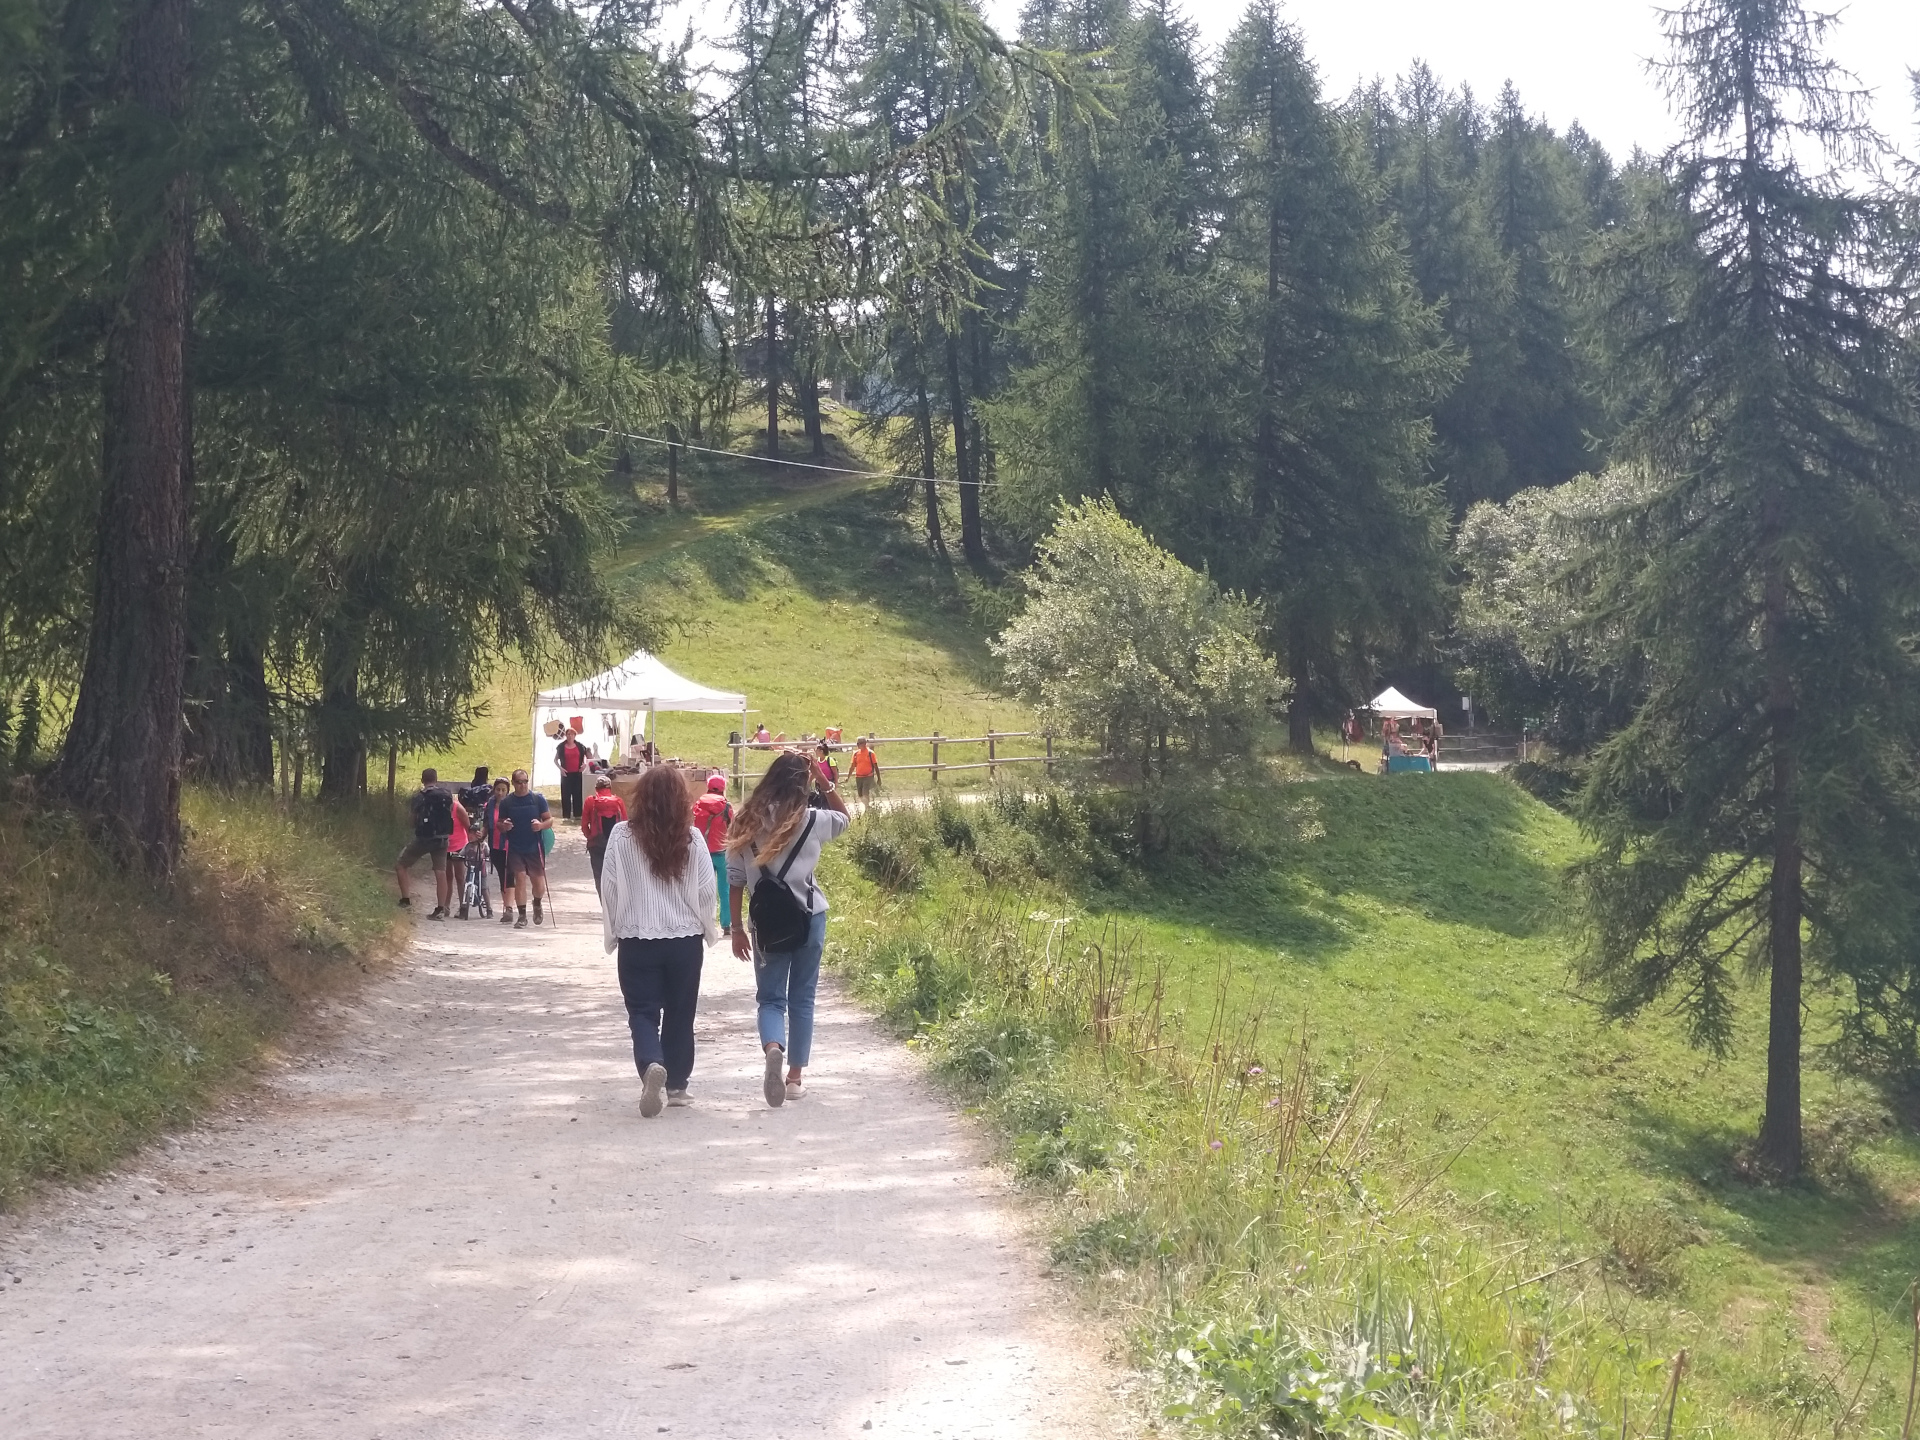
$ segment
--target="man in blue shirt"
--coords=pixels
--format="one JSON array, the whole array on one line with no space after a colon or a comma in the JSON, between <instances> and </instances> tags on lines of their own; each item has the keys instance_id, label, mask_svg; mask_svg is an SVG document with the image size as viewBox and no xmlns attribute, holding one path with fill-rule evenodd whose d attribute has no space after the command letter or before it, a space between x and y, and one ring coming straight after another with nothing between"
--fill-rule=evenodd
<instances>
[{"instance_id":1,"label":"man in blue shirt","mask_svg":"<svg viewBox=\"0 0 1920 1440\"><path fill-rule=\"evenodd\" d=\"M528 889L532 891L533 919L536 926L543 921L542 903L545 893L544 853L540 832L551 829L553 823L545 796L530 789L528 771L517 768L512 775L512 792L499 803L498 812L507 847L508 871L518 912L515 929L526 928Z\"/></svg>"}]
</instances>

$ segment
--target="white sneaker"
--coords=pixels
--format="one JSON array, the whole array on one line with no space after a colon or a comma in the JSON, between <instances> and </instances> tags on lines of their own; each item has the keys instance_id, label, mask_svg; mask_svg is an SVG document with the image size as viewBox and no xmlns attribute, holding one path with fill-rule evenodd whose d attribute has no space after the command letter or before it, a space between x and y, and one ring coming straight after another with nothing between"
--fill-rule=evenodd
<instances>
[{"instance_id":1,"label":"white sneaker","mask_svg":"<svg viewBox=\"0 0 1920 1440\"><path fill-rule=\"evenodd\" d=\"M785 1095L787 1100L797 1101L805 1097L806 1091L803 1082L789 1081L785 1085Z\"/></svg>"},{"instance_id":2,"label":"white sneaker","mask_svg":"<svg viewBox=\"0 0 1920 1440\"><path fill-rule=\"evenodd\" d=\"M669 1108L691 1107L692 1101L687 1089L668 1089L666 1096L666 1103Z\"/></svg>"},{"instance_id":3,"label":"white sneaker","mask_svg":"<svg viewBox=\"0 0 1920 1440\"><path fill-rule=\"evenodd\" d=\"M763 1094L769 1106L777 1108L783 1104L786 1098L786 1088L784 1082L785 1058L783 1047L774 1044L765 1050L765 1066L763 1082Z\"/></svg>"},{"instance_id":4,"label":"white sneaker","mask_svg":"<svg viewBox=\"0 0 1920 1440\"><path fill-rule=\"evenodd\" d=\"M643 1092L640 1108L641 1115L646 1118L656 1118L663 1108L663 1096L666 1080L666 1072L663 1065L656 1063L649 1065L645 1073Z\"/></svg>"}]
</instances>

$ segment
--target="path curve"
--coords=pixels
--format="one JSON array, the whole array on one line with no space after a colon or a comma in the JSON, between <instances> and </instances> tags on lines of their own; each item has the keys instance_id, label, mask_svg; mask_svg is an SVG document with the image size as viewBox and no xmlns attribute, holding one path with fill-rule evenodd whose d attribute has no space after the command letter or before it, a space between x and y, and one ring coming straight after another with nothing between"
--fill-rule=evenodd
<instances>
[{"instance_id":1,"label":"path curve","mask_svg":"<svg viewBox=\"0 0 1920 1440\"><path fill-rule=\"evenodd\" d=\"M338 1013L333 1038L222 1116L149 1152L118 1177L40 1205L0 1231L0 1434L12 1440L130 1434L152 1437L593 1437L979 1436L1023 1440L1119 1433L1115 1377L1047 1281L1001 1177L982 1164L975 1139L916 1073L914 1060L829 987L824 993L809 1098L773 1111L760 1098L748 968L717 947L706 958L693 1108L642 1121L624 1021L577 835L565 835L554 857L560 927L516 932L491 920L422 925L411 960Z\"/></svg>"}]
</instances>

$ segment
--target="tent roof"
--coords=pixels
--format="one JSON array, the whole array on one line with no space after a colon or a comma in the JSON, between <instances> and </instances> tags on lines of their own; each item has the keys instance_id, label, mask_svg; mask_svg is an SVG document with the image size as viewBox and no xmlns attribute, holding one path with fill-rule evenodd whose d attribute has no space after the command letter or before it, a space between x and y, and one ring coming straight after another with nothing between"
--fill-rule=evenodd
<instances>
[{"instance_id":1,"label":"tent roof","mask_svg":"<svg viewBox=\"0 0 1920 1440\"><path fill-rule=\"evenodd\" d=\"M1390 686L1373 699L1368 708L1375 714L1397 718L1425 717L1431 719L1437 718L1436 709L1419 705L1411 701L1395 688Z\"/></svg>"},{"instance_id":2,"label":"tent roof","mask_svg":"<svg viewBox=\"0 0 1920 1440\"><path fill-rule=\"evenodd\" d=\"M745 695L714 690L680 676L643 648L609 670L566 686L540 691L535 702L537 707L560 707L577 705L607 709L644 709L712 713L740 712L746 707Z\"/></svg>"}]
</instances>

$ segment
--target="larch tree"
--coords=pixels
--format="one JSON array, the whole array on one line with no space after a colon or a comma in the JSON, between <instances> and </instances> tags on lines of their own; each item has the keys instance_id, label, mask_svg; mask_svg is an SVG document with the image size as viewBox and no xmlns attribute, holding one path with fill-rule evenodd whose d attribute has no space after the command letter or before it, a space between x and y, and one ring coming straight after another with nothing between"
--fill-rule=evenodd
<instances>
[{"instance_id":1,"label":"larch tree","mask_svg":"<svg viewBox=\"0 0 1920 1440\"><path fill-rule=\"evenodd\" d=\"M1828 21L1791 0L1691 0L1665 20L1674 55L1665 72L1686 138L1668 159L1670 189L1607 247L1599 273L1619 402L1630 417L1617 449L1639 478L1589 535L1591 625L1620 663L1638 662L1646 688L1630 722L1596 752L1576 811L1596 850L1578 871L1591 923L1583 971L1620 1015L1675 997L1699 1042L1723 1049L1735 1041L1734 985L1743 966L1768 975L1766 1083L1754 1168L1787 1179L1802 1170L1801 1074L1809 961L1863 1002L1913 994L1913 872L1920 789L1898 729L1920 704L1920 669L1910 642L1920 605L1920 457L1901 267L1883 207L1847 183L1878 145L1859 119L1859 94L1820 49Z\"/></svg>"}]
</instances>

